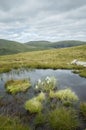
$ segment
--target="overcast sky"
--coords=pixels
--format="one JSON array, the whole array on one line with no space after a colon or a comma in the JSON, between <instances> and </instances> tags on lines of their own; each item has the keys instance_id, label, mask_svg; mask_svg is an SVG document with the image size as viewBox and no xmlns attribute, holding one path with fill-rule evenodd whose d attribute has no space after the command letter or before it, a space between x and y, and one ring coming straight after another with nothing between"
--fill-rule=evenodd
<instances>
[{"instance_id":1,"label":"overcast sky","mask_svg":"<svg viewBox=\"0 0 86 130\"><path fill-rule=\"evenodd\" d=\"M13 40L21 42L25 42L33 40L47 40L51 41L70 40L82 40L86 41L86 0L0 0L0 39L6 39Z\"/></svg>"}]
</instances>

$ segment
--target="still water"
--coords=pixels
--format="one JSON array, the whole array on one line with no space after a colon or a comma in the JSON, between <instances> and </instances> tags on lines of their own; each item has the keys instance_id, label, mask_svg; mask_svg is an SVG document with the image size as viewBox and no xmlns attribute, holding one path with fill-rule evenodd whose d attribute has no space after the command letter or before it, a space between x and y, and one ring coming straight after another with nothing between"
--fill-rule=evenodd
<instances>
[{"instance_id":1,"label":"still water","mask_svg":"<svg viewBox=\"0 0 86 130\"><path fill-rule=\"evenodd\" d=\"M34 87L38 79L42 79L46 77L47 76L54 76L56 78L57 82L57 87L61 89L69 87L77 94L81 101L86 101L86 78L81 77L77 74L72 73L72 71L70 70L60 70L44 69L46 70L42 69L29 70L27 69L20 69L16 70L13 70L7 73L4 73L0 74L0 95L4 95L2 94L6 95L6 94L5 90L4 85L6 82L7 81L11 79L30 79L32 84L32 87ZM28 91L27 94L24 95L26 96L28 95Z\"/></svg>"}]
</instances>

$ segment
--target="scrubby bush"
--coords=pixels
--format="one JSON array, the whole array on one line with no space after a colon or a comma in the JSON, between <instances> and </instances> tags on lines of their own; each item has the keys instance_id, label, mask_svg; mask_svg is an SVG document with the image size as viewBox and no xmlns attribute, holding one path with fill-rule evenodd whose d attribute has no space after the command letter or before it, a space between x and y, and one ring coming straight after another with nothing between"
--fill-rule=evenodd
<instances>
[{"instance_id":1,"label":"scrubby bush","mask_svg":"<svg viewBox=\"0 0 86 130\"><path fill-rule=\"evenodd\" d=\"M48 116L48 120L50 127L54 130L74 130L78 127L78 123L79 124L77 119L77 115L75 111L70 109L68 110L65 108L58 108L53 111L50 111Z\"/></svg>"}]
</instances>

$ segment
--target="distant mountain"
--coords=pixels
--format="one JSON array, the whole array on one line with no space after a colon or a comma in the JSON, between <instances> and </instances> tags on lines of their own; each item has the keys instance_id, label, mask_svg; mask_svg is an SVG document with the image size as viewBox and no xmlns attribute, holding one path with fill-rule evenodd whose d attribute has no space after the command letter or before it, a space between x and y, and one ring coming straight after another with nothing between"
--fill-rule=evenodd
<instances>
[{"instance_id":1,"label":"distant mountain","mask_svg":"<svg viewBox=\"0 0 86 130\"><path fill-rule=\"evenodd\" d=\"M51 49L52 47L51 48L52 42L46 41L31 41L24 44L35 47L38 51L38 48L40 50L41 49L42 50Z\"/></svg>"},{"instance_id":2,"label":"distant mountain","mask_svg":"<svg viewBox=\"0 0 86 130\"><path fill-rule=\"evenodd\" d=\"M36 50L35 47L29 46L28 45L17 42L8 40L0 39L0 55L13 54L19 53L22 52L32 51Z\"/></svg>"},{"instance_id":3,"label":"distant mountain","mask_svg":"<svg viewBox=\"0 0 86 130\"><path fill-rule=\"evenodd\" d=\"M60 48L71 47L75 46L86 45L86 42L82 41L69 40L68 41L64 41L54 42L52 46L52 47L56 48Z\"/></svg>"},{"instance_id":4,"label":"distant mountain","mask_svg":"<svg viewBox=\"0 0 86 130\"><path fill-rule=\"evenodd\" d=\"M28 45L40 48L46 48L44 49L49 48L47 49L56 48L60 48L71 47L75 46L84 45L85 44L86 46L86 42L80 41L69 40L67 41L62 41L56 42L42 41L33 41L26 43Z\"/></svg>"},{"instance_id":5,"label":"distant mountain","mask_svg":"<svg viewBox=\"0 0 86 130\"><path fill-rule=\"evenodd\" d=\"M42 41L31 41L23 44L18 42L8 40L0 39L0 55L13 54L20 53L21 52L36 51L41 50L45 50L57 48L71 47L75 46L84 45L85 44L86 46L86 42L80 41L64 41L56 42Z\"/></svg>"}]
</instances>

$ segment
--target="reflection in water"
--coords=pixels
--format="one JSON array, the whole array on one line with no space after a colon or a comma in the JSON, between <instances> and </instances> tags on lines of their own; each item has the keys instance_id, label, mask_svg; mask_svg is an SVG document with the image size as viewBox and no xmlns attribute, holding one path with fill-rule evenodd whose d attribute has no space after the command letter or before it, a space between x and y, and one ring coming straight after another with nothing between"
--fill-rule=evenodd
<instances>
[{"instance_id":1,"label":"reflection in water","mask_svg":"<svg viewBox=\"0 0 86 130\"><path fill-rule=\"evenodd\" d=\"M0 74L0 92L1 96L3 93L6 94L6 93L3 92L5 91L4 86L5 82L11 79L26 79L30 78L33 88L34 86L34 85L38 79L45 78L47 76L55 76L55 77L57 80L57 86L59 86L59 88L63 88L70 87L76 92L77 95L78 93L79 98L84 101L86 100L86 93L85 95L86 89L86 78L83 78L81 77L77 74L72 73L70 70L59 70L45 69L47 70L39 69L33 70L23 69L20 69L16 70L12 70L11 72L7 73ZM27 94L28 96L28 91Z\"/></svg>"}]
</instances>

